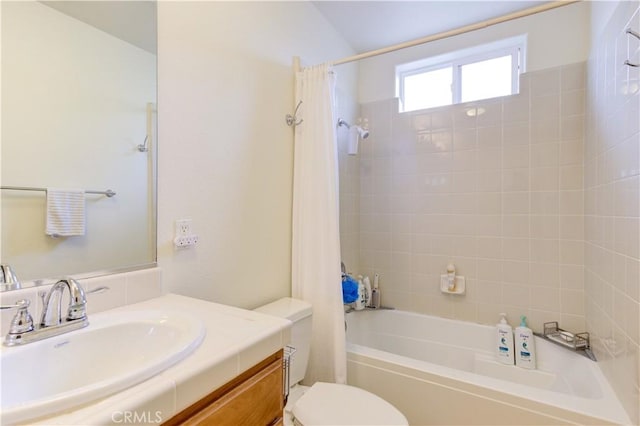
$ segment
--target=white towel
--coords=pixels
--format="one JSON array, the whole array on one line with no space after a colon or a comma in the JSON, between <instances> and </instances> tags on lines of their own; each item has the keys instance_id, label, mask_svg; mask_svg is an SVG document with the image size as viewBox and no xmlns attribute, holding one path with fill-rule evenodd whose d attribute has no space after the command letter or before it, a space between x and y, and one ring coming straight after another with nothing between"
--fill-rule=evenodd
<instances>
[{"instance_id":1,"label":"white towel","mask_svg":"<svg viewBox=\"0 0 640 426\"><path fill-rule=\"evenodd\" d=\"M85 199L84 190L80 189L59 189L47 188L46 227L46 234L53 237L64 236L80 236L85 234Z\"/></svg>"}]
</instances>

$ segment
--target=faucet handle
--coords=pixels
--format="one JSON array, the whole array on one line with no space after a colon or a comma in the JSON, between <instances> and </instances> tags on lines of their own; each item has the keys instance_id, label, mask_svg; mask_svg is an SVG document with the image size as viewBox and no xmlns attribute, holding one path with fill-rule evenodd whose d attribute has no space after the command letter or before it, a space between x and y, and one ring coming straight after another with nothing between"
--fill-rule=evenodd
<instances>
[{"instance_id":1,"label":"faucet handle","mask_svg":"<svg viewBox=\"0 0 640 426\"><path fill-rule=\"evenodd\" d=\"M18 334L33 331L34 329L33 319L28 311L28 307L30 306L30 301L27 299L22 299L17 301L14 305L10 305L0 306L0 310L1 309L17 308L17 312L11 322L11 325L9 330L9 334Z\"/></svg>"},{"instance_id":2,"label":"faucet handle","mask_svg":"<svg viewBox=\"0 0 640 426\"><path fill-rule=\"evenodd\" d=\"M101 286L94 289L87 291L85 291L85 295L94 294L98 294L103 293L111 289L107 286Z\"/></svg>"},{"instance_id":3,"label":"faucet handle","mask_svg":"<svg viewBox=\"0 0 640 426\"><path fill-rule=\"evenodd\" d=\"M30 301L26 299L19 299L15 304L9 305L0 305L0 310L8 309L19 308L26 304L27 308L30 304Z\"/></svg>"},{"instance_id":4,"label":"faucet handle","mask_svg":"<svg viewBox=\"0 0 640 426\"><path fill-rule=\"evenodd\" d=\"M15 273L11 267L5 263L0 266L0 291L13 290L21 288L21 284Z\"/></svg>"}]
</instances>

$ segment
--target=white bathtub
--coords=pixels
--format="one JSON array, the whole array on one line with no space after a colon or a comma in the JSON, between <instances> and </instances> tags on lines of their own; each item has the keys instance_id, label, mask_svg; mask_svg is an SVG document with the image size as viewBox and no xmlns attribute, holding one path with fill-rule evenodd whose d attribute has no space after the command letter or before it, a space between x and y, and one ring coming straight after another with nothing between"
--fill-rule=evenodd
<instances>
[{"instance_id":1,"label":"white bathtub","mask_svg":"<svg viewBox=\"0 0 640 426\"><path fill-rule=\"evenodd\" d=\"M630 424L630 420L601 372L597 362L536 337L538 370L528 370L498 363L494 358L495 328L488 326L395 310L369 310L347 313L348 382L379 395L400 409L413 425L469 424L504 425L539 424Z\"/></svg>"}]
</instances>

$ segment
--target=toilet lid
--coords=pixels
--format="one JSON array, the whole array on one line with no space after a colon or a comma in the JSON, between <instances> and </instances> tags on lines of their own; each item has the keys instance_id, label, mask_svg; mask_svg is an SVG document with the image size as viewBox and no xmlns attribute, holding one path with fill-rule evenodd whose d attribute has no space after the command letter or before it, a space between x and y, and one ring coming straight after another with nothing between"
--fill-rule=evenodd
<instances>
[{"instance_id":1,"label":"toilet lid","mask_svg":"<svg viewBox=\"0 0 640 426\"><path fill-rule=\"evenodd\" d=\"M407 419L392 405L383 399L362 389L351 386L338 384L317 382L297 401L292 412L296 420L305 426L320 425L408 425Z\"/></svg>"}]
</instances>

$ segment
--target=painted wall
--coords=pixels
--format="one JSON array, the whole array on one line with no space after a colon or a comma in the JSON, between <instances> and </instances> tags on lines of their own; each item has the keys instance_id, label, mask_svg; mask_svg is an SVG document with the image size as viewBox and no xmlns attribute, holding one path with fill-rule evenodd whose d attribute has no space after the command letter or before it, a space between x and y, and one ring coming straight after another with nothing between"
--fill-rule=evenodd
<instances>
[{"instance_id":1,"label":"painted wall","mask_svg":"<svg viewBox=\"0 0 640 426\"><path fill-rule=\"evenodd\" d=\"M285 125L284 116L294 110L292 56L301 56L302 65L310 65L349 55L353 53L314 7L306 2L178 2L159 2L158 54L159 62L159 196L158 253L165 290L242 307L250 308L290 294L291 224L293 154L293 130ZM201 239L194 249L176 250L173 246L174 220L191 217L194 231ZM354 104L355 67L339 69L338 101L340 106Z\"/></svg>"},{"instance_id":2,"label":"painted wall","mask_svg":"<svg viewBox=\"0 0 640 426\"><path fill-rule=\"evenodd\" d=\"M155 250L149 220L153 213L149 206L147 178L148 155L140 153L135 147L144 140L146 132L146 103L156 101L156 59L154 55L37 2L3 2L2 43L2 184L14 186L75 188L117 191L113 198L96 195L86 195L86 236L53 239L45 234L45 194L41 192L2 191L2 260L12 265L21 280L64 275L74 272L102 270L149 262Z\"/></svg>"},{"instance_id":3,"label":"painted wall","mask_svg":"<svg viewBox=\"0 0 640 426\"><path fill-rule=\"evenodd\" d=\"M609 20L604 16L598 26L604 29L592 48L588 66L587 117L585 157L585 282L587 327L591 334L595 353L607 377L630 416L633 424L640 424L640 148L640 69L623 65L626 58L635 63L640 62L640 41L624 33L625 29L630 27L640 32L640 11L638 2L620 2Z\"/></svg>"},{"instance_id":4,"label":"painted wall","mask_svg":"<svg viewBox=\"0 0 640 426\"><path fill-rule=\"evenodd\" d=\"M486 28L472 32L360 61L359 82L359 102L367 102L392 98L395 94L395 66L404 63L510 37L522 34L528 34L527 61L527 70L530 72L584 61L588 58L590 10L589 1L575 4Z\"/></svg>"}]
</instances>

